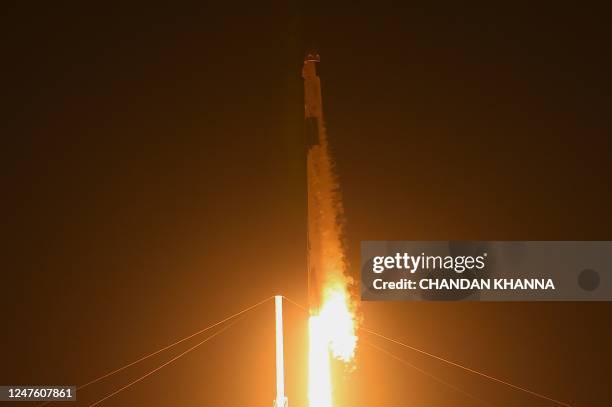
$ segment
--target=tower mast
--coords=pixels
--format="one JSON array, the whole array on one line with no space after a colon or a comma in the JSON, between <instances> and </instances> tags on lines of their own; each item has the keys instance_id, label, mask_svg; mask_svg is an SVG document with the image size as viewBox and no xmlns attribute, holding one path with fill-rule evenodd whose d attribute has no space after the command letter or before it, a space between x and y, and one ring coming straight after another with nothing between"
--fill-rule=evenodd
<instances>
[{"instance_id":1,"label":"tower mast","mask_svg":"<svg viewBox=\"0 0 612 407\"><path fill-rule=\"evenodd\" d=\"M274 407L288 407L288 400L284 393L284 360L283 337L282 299L282 296L276 294L275 298L276 344L276 398L274 402Z\"/></svg>"}]
</instances>

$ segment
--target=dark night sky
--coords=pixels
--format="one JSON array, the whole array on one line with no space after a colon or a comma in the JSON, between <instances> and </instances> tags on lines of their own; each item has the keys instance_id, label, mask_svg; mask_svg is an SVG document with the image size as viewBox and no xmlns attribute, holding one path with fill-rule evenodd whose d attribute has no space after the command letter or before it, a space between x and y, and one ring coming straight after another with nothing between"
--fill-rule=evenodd
<instances>
[{"instance_id":1,"label":"dark night sky","mask_svg":"<svg viewBox=\"0 0 612 407\"><path fill-rule=\"evenodd\" d=\"M464 4L394 8L364 2L341 6L298 3L217 10L201 4L177 6L35 6L29 2L5 7L2 40L2 88L5 104L2 135L2 311L0 384L80 384L279 291L306 303L305 240L305 185L301 64L305 48L316 44L323 58L320 67L327 126L344 198L349 255L356 275L360 240L514 240L612 240L610 88L610 30L605 11L592 6ZM422 348L579 406L598 406L611 404L611 303L375 303L361 308L367 325ZM273 395L272 306L260 309L226 334L103 405L215 406L270 405ZM473 401L364 346L356 372L346 380L341 396L346 406L473 405ZM499 406L549 404L398 349L390 348L415 364ZM287 310L288 390L292 406L304 406L305 319L297 310ZM146 370L144 366L83 392L79 407L93 401Z\"/></svg>"}]
</instances>

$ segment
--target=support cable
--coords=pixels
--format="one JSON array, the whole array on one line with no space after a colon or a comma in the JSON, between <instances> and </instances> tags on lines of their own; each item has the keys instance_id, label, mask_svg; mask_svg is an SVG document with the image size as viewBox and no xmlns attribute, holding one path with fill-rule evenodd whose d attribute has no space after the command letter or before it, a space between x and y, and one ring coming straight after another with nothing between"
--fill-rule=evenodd
<instances>
[{"instance_id":1,"label":"support cable","mask_svg":"<svg viewBox=\"0 0 612 407\"><path fill-rule=\"evenodd\" d=\"M183 338L178 340L125 365L93 379L86 383L77 387L76 390L80 390L84 388L100 381L124 370L139 363L156 355L177 345L207 331L243 314L261 305L275 297L271 296L263 300L236 313L208 326ZM53 401L48 401L37 406L38 407L42 407L50 404Z\"/></svg>"},{"instance_id":2,"label":"support cable","mask_svg":"<svg viewBox=\"0 0 612 407\"><path fill-rule=\"evenodd\" d=\"M514 389L522 391L532 395L555 403L562 406L571 407L571 405L552 398L542 394L513 384L465 366L457 363L414 347L376 332L361 326L360 330L364 331L404 347L420 353L464 370L478 375L491 380L508 386Z\"/></svg>"},{"instance_id":3,"label":"support cable","mask_svg":"<svg viewBox=\"0 0 612 407\"><path fill-rule=\"evenodd\" d=\"M124 390L143 380L149 376L160 370L164 367L175 361L210 340L228 329L237 323L240 320L234 320L213 334L184 351L167 361L143 375L118 389L112 392L95 402L89 405L88 407L94 407Z\"/></svg>"},{"instance_id":4,"label":"support cable","mask_svg":"<svg viewBox=\"0 0 612 407\"><path fill-rule=\"evenodd\" d=\"M433 354L409 345L371 330L365 327L359 327L359 330L369 333L396 344L438 360L493 381L503 384L512 388L552 402L565 407L572 407L570 404L557 400L537 392L521 387L468 367ZM307 312L308 312L307 308L300 304L288 298L284 297L289 302Z\"/></svg>"},{"instance_id":5,"label":"support cable","mask_svg":"<svg viewBox=\"0 0 612 407\"><path fill-rule=\"evenodd\" d=\"M405 365L442 384L472 399L485 406L492 406L489 403L466 391L465 391L458 387L445 381L430 373L412 364L390 352L368 341L362 340L361 342L383 353Z\"/></svg>"}]
</instances>

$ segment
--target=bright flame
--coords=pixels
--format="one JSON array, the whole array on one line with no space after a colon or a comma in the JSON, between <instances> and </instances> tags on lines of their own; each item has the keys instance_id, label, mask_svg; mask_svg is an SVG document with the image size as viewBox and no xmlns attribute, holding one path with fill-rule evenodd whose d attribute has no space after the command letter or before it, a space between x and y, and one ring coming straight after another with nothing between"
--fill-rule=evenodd
<instances>
[{"instance_id":1,"label":"bright flame","mask_svg":"<svg viewBox=\"0 0 612 407\"><path fill-rule=\"evenodd\" d=\"M334 357L345 362L350 362L354 355L357 341L355 333L355 323L353 315L349 308L347 294L342 290L334 290L329 292L319 314L323 322L331 350Z\"/></svg>"},{"instance_id":2,"label":"bright flame","mask_svg":"<svg viewBox=\"0 0 612 407\"><path fill-rule=\"evenodd\" d=\"M325 299L318 315L311 316L309 322L309 400L310 407L332 407L332 390L330 368L330 350L333 357L347 363L351 361L355 353L357 338L355 334L355 319L350 309L348 294L342 285L328 290L324 294Z\"/></svg>"},{"instance_id":3,"label":"bright flame","mask_svg":"<svg viewBox=\"0 0 612 407\"><path fill-rule=\"evenodd\" d=\"M331 388L330 366L327 335L325 329L325 324L320 316L311 316L309 320L309 388L308 395L310 407L332 407Z\"/></svg>"},{"instance_id":4,"label":"bright flame","mask_svg":"<svg viewBox=\"0 0 612 407\"><path fill-rule=\"evenodd\" d=\"M355 334L356 328L348 291L351 280L346 272L347 266L343 243L343 215L342 204L338 183L329 149L322 111L320 81L316 71L316 58L307 58L304 63L303 75L304 79L305 115L313 140L309 140L307 154L308 207L308 291L311 316L309 324L309 397L310 407L332 407L332 389L330 369L330 356L334 357L345 363L349 362L354 356L357 339Z\"/></svg>"}]
</instances>

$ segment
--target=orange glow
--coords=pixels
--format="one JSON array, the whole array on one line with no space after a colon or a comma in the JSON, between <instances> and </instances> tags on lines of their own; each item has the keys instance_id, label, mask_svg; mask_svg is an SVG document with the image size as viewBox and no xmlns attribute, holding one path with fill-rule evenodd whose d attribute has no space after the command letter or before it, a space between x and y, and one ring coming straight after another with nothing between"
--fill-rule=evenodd
<instances>
[{"instance_id":1,"label":"orange glow","mask_svg":"<svg viewBox=\"0 0 612 407\"><path fill-rule=\"evenodd\" d=\"M310 407L332 407L332 386L330 370L330 356L347 363L354 358L357 341L355 319L349 305L349 297L345 287L339 284L323 290L323 296L324 300L318 315L311 316L309 322L309 389L308 394Z\"/></svg>"},{"instance_id":2,"label":"orange glow","mask_svg":"<svg viewBox=\"0 0 612 407\"><path fill-rule=\"evenodd\" d=\"M328 339L325 329L325 324L320 316L311 316L309 320L309 372L308 397L310 407L332 407L332 396L330 366L328 343Z\"/></svg>"},{"instance_id":3,"label":"orange glow","mask_svg":"<svg viewBox=\"0 0 612 407\"><path fill-rule=\"evenodd\" d=\"M347 294L343 289L330 289L329 292L324 294L325 301L322 306L319 314L325 329L329 343L330 348L334 357L345 362L350 362L354 356L357 340L355 332L355 319L349 307L349 302Z\"/></svg>"},{"instance_id":4,"label":"orange glow","mask_svg":"<svg viewBox=\"0 0 612 407\"><path fill-rule=\"evenodd\" d=\"M330 358L333 357L345 363L350 362L354 357L357 340L355 319L351 305L348 287L353 281L347 274L347 266L343 243L343 210L337 177L329 150L321 102L321 86L316 67L319 58L316 53L307 56L304 62L303 75L304 81L305 115L312 140L307 143L308 219L308 292L311 317L309 323L309 378L308 391L310 407L332 407L332 383L330 369Z\"/></svg>"}]
</instances>

